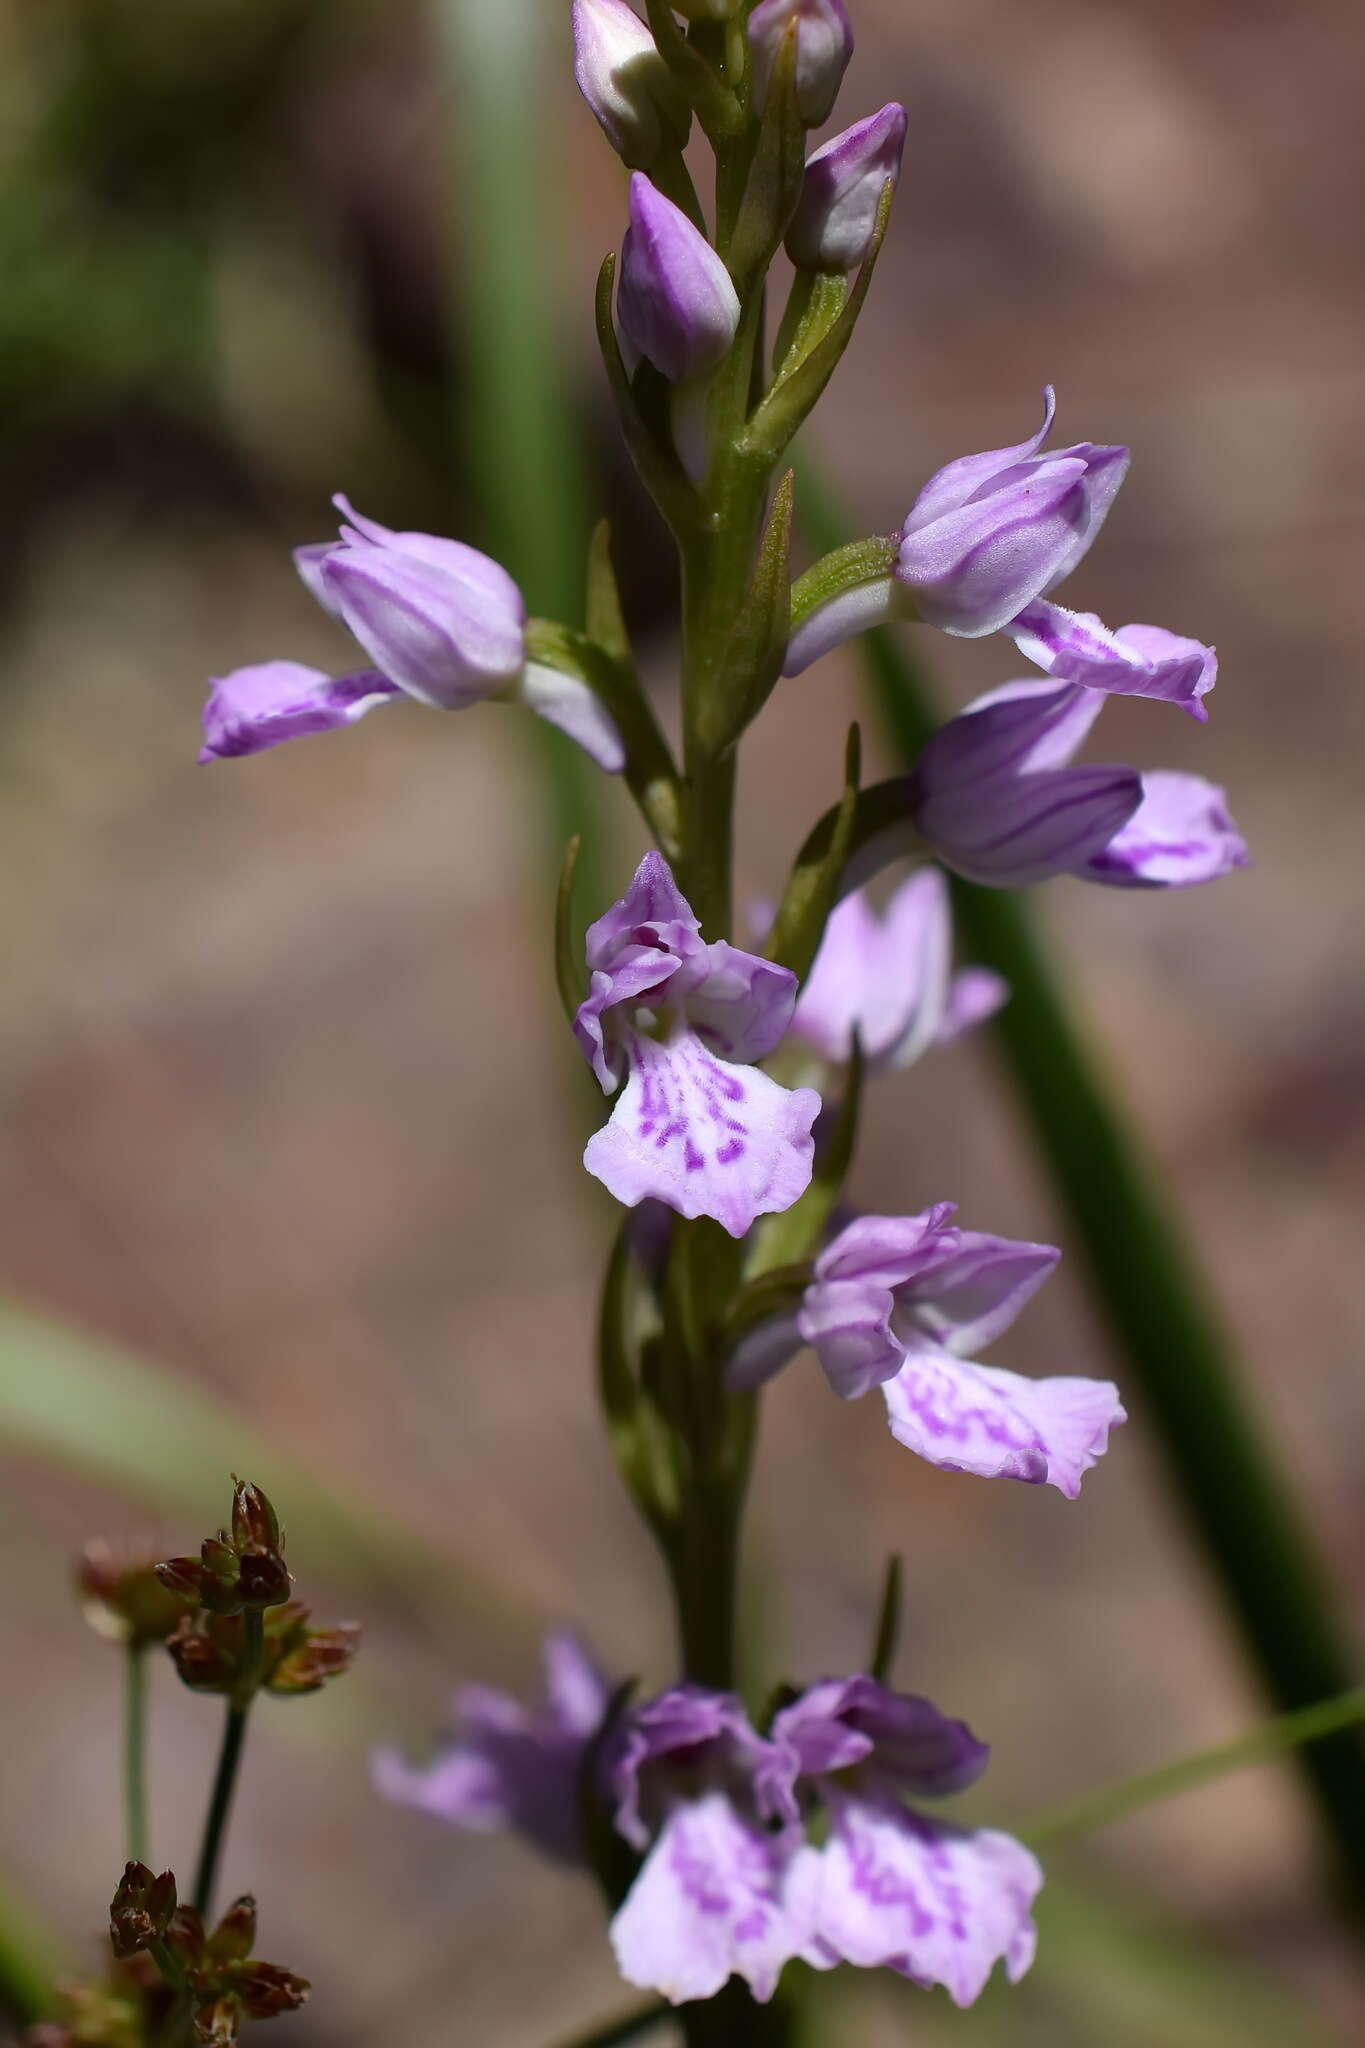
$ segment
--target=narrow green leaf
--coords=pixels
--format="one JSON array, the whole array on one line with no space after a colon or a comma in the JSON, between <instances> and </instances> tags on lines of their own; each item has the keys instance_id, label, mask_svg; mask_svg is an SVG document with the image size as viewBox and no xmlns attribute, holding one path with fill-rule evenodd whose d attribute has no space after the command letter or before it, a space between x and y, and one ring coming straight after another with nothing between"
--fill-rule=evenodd
<instances>
[{"instance_id":1,"label":"narrow green leaf","mask_svg":"<svg viewBox=\"0 0 1365 2048\"><path fill-rule=\"evenodd\" d=\"M600 351L624 439L641 478L674 533L686 531L695 518L696 494L672 447L664 444L647 423L634 396L617 339L612 308L617 255L611 251L604 259L599 272L595 297L595 320Z\"/></svg>"},{"instance_id":2,"label":"narrow green leaf","mask_svg":"<svg viewBox=\"0 0 1365 2048\"><path fill-rule=\"evenodd\" d=\"M848 860L859 815L859 781L861 770L860 731L856 724L850 728L845 755L844 790L839 804L820 821L799 853L765 949L768 958L788 968L803 981L818 950L830 910L837 899L838 885Z\"/></svg>"},{"instance_id":3,"label":"narrow green leaf","mask_svg":"<svg viewBox=\"0 0 1365 2048\"><path fill-rule=\"evenodd\" d=\"M739 134L744 124L744 116L738 100L700 50L685 36L667 0L646 0L646 16L656 45L695 110L704 131L713 144Z\"/></svg>"},{"instance_id":4,"label":"narrow green leaf","mask_svg":"<svg viewBox=\"0 0 1365 2048\"><path fill-rule=\"evenodd\" d=\"M573 918L574 882L581 844L580 836L574 835L565 846L556 895L554 950L556 980L561 1002L567 1021L572 1025L584 998L583 968L575 941Z\"/></svg>"},{"instance_id":5,"label":"narrow green leaf","mask_svg":"<svg viewBox=\"0 0 1365 2048\"><path fill-rule=\"evenodd\" d=\"M791 627L793 632L815 611L834 598L870 583L882 582L891 575L897 552L897 538L884 536L870 536L848 543L824 556L805 571L792 588L790 602ZM907 602L906 617L913 616Z\"/></svg>"},{"instance_id":6,"label":"narrow green leaf","mask_svg":"<svg viewBox=\"0 0 1365 2048\"><path fill-rule=\"evenodd\" d=\"M1020 894L954 884L955 915L967 955L1003 975L1012 996L990 1030L1062 1207L1120 1354L1125 1389L1141 1399L1187 1522L1272 1702L1290 1712L1350 1691L1358 1669L1298 1503L1244 1394L1231 1346L1208 1302L1189 1233L1147 1162L1071 1012ZM1344 1729L1298 1751L1299 1766L1314 1801L1321 1838L1354 1911L1365 1912L1365 1748L1358 1730ZM901 636L880 628L860 637L858 648L887 729L908 765L938 726L931 695ZM802 517L813 546L836 548L847 524L808 462L802 466Z\"/></svg>"},{"instance_id":7,"label":"narrow green leaf","mask_svg":"<svg viewBox=\"0 0 1365 2048\"><path fill-rule=\"evenodd\" d=\"M893 1667L900 1631L902 1607L902 1559L898 1553L888 1555L869 1671L874 1678L884 1683L888 1681Z\"/></svg>"},{"instance_id":8,"label":"narrow green leaf","mask_svg":"<svg viewBox=\"0 0 1365 2048\"><path fill-rule=\"evenodd\" d=\"M633 664L632 652L621 603L619 589L612 559L610 522L604 519L595 526L589 548L585 621L587 636L617 661L629 666Z\"/></svg>"},{"instance_id":9,"label":"narrow green leaf","mask_svg":"<svg viewBox=\"0 0 1365 2048\"><path fill-rule=\"evenodd\" d=\"M762 534L748 591L718 660L715 679L706 696L711 717L703 723L702 736L705 746L717 753L734 744L758 714L780 676L790 632L790 552L794 504L794 473L788 470L777 487Z\"/></svg>"},{"instance_id":10,"label":"narrow green leaf","mask_svg":"<svg viewBox=\"0 0 1365 2048\"><path fill-rule=\"evenodd\" d=\"M763 276L783 238L800 197L804 178L806 131L798 109L796 70L798 21L791 18L771 73L760 127L733 233L722 252L741 298L746 297Z\"/></svg>"},{"instance_id":11,"label":"narrow green leaf","mask_svg":"<svg viewBox=\"0 0 1365 2048\"><path fill-rule=\"evenodd\" d=\"M757 460L775 463L820 398L850 342L873 277L888 226L895 188L895 180L888 179L883 189L875 227L866 256L840 313L824 336L797 363L786 377L774 385L752 418L744 438L745 451Z\"/></svg>"},{"instance_id":12,"label":"narrow green leaf","mask_svg":"<svg viewBox=\"0 0 1365 2048\"><path fill-rule=\"evenodd\" d=\"M1082 1833L1112 1823L1157 1802L1191 1791L1235 1772L1264 1763L1365 1722L1365 1686L1337 1697L1277 1718L1224 1743L1214 1745L1157 1768L1083 1794L1070 1803L1028 1822L1017 1831L1026 1842L1039 1843L1062 1835Z\"/></svg>"}]
</instances>

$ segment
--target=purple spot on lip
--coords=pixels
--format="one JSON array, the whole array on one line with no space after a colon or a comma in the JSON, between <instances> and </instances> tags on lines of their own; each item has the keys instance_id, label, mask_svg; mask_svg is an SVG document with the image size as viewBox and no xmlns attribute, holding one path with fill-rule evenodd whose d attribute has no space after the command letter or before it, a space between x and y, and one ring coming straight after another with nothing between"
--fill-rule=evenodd
<instances>
[{"instance_id":1,"label":"purple spot on lip","mask_svg":"<svg viewBox=\"0 0 1365 2048\"><path fill-rule=\"evenodd\" d=\"M726 1166L734 1163L743 1156L745 1148L742 1138L737 1137L718 1150L715 1156L717 1165Z\"/></svg>"},{"instance_id":2,"label":"purple spot on lip","mask_svg":"<svg viewBox=\"0 0 1365 2048\"><path fill-rule=\"evenodd\" d=\"M689 1138L686 1144L684 1156L685 1169L689 1172L695 1172L701 1170L704 1165L704 1158Z\"/></svg>"}]
</instances>

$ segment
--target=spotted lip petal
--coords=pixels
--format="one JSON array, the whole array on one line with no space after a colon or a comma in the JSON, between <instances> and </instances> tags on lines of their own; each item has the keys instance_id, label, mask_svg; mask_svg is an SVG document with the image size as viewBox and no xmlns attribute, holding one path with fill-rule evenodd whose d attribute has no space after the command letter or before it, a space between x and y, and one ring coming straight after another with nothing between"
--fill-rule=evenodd
<instances>
[{"instance_id":1,"label":"spotted lip petal","mask_svg":"<svg viewBox=\"0 0 1365 2048\"><path fill-rule=\"evenodd\" d=\"M908 1346L901 1371L881 1384L891 1430L896 1439L938 1469L1052 1485L1068 1499L1077 1498L1083 1476L1107 1449L1109 1431L1127 1418L1113 1384L1068 1376L1036 1380L961 1359L947 1349L924 1340Z\"/></svg>"},{"instance_id":2,"label":"spotted lip petal","mask_svg":"<svg viewBox=\"0 0 1365 2048\"><path fill-rule=\"evenodd\" d=\"M992 1830L967 1830L936 1823L890 1799L835 1798L831 1836L821 1850L802 1850L788 1878L788 1910L803 1938L802 1954L818 1968L844 1961L865 1968L888 1967L926 1987L942 1984L958 2006L970 2006L982 1992L997 1962L1003 1961L1009 1981L1017 1981L1031 1965L1037 1941L1031 1908L1043 1881L1038 1861L1012 1837Z\"/></svg>"},{"instance_id":3,"label":"spotted lip petal","mask_svg":"<svg viewBox=\"0 0 1365 2048\"><path fill-rule=\"evenodd\" d=\"M811 1089L786 1090L758 1069L718 1060L695 1033L683 1030L663 1044L637 1034L627 1045L628 1078L607 1125L587 1143L583 1164L626 1207L655 1196L685 1217L712 1216L736 1239L743 1237L759 1215L785 1211L810 1185L814 1150L811 1132L821 1098Z\"/></svg>"}]
</instances>

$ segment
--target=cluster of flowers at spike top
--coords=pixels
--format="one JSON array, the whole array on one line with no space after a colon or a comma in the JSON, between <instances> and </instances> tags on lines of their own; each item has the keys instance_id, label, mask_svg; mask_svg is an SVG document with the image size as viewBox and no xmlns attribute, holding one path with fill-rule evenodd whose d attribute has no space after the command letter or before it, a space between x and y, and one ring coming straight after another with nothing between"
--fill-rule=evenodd
<instances>
[{"instance_id":1,"label":"cluster of flowers at spike top","mask_svg":"<svg viewBox=\"0 0 1365 2048\"><path fill-rule=\"evenodd\" d=\"M1035 1946L1031 1909L1043 1877L1030 1851L1004 1833L944 1824L909 1801L936 1800L976 1782L990 1754L964 1724L865 1675L819 1681L781 1707L760 1735L734 1696L687 1684L627 1710L607 1727L608 1683L572 1636L557 1636L546 1645L547 1699L537 1710L484 1688L458 1696L458 1732L430 1765L416 1768L391 1751L375 1757L374 1780L384 1796L476 1831L512 1827L560 1862L589 1861L583 1807L592 1801L639 1861L610 1931L622 1976L677 2003L708 1998L738 1974L761 2002L771 1998L786 1962L888 1968L925 1987L940 1985L963 2007L979 1996L998 1961L1014 1981L1029 1967Z\"/></svg>"},{"instance_id":2,"label":"cluster of flowers at spike top","mask_svg":"<svg viewBox=\"0 0 1365 2048\"><path fill-rule=\"evenodd\" d=\"M339 541L301 546L294 557L301 579L323 608L347 627L374 666L335 677L291 660L273 660L235 670L214 680L204 714L203 761L256 753L293 738L352 724L376 708L406 697L433 708L457 711L488 700L516 700L566 732L607 772L619 772L625 761L620 735L606 708L582 680L527 658L525 602L513 579L496 562L464 543L417 532L396 532L357 513L345 497L334 500L344 516Z\"/></svg>"}]
</instances>

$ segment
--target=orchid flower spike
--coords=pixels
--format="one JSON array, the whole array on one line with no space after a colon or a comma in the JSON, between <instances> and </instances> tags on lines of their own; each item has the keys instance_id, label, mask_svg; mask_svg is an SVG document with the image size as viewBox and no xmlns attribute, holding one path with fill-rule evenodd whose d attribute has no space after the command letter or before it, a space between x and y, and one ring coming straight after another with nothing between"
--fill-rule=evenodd
<instances>
[{"instance_id":1,"label":"orchid flower spike","mask_svg":"<svg viewBox=\"0 0 1365 2048\"><path fill-rule=\"evenodd\" d=\"M987 1020L1008 998L1008 987L998 974L979 968L951 973L952 925L947 887L941 871L929 865L916 871L897 889L880 917L862 890L847 895L830 914L818 953L800 993L791 1027L793 1036L806 1041L832 1063L851 1059L855 1032L870 1070L908 1067L934 1044L945 1044Z\"/></svg>"},{"instance_id":2,"label":"orchid flower spike","mask_svg":"<svg viewBox=\"0 0 1365 2048\"><path fill-rule=\"evenodd\" d=\"M835 1392L849 1400L881 1386L893 1436L939 1469L1051 1484L1070 1499L1078 1494L1082 1476L1106 1449L1109 1430L1126 1419L1114 1385L1083 1378L1030 1379L973 1362L974 1352L1005 1330L1053 1270L1060 1255L1053 1247L962 1231L953 1224L954 1205L943 1202L910 1218L863 1216L840 1232L815 1262L814 1279L794 1316L773 1319L743 1340L726 1374L731 1387L752 1387L770 1376L805 1344L813 1348Z\"/></svg>"},{"instance_id":3,"label":"orchid flower spike","mask_svg":"<svg viewBox=\"0 0 1365 2048\"><path fill-rule=\"evenodd\" d=\"M519 701L570 735L608 772L619 772L625 761L619 731L600 700L580 679L526 658L524 600L515 582L496 562L466 544L422 533L396 532L357 513L343 495L334 500L345 517L339 540L296 549L295 565L314 598L353 633L374 667L338 678L283 660L256 665L215 680L204 713L203 761L262 751L284 740L350 723L402 695L438 709L457 710L494 699Z\"/></svg>"},{"instance_id":4,"label":"orchid flower spike","mask_svg":"<svg viewBox=\"0 0 1365 2048\"><path fill-rule=\"evenodd\" d=\"M796 268L842 274L861 265L870 245L885 184L899 178L907 130L905 107L893 102L823 145L807 161L801 197L786 235L786 250Z\"/></svg>"},{"instance_id":5,"label":"orchid flower spike","mask_svg":"<svg viewBox=\"0 0 1365 2048\"><path fill-rule=\"evenodd\" d=\"M582 96L619 156L631 168L646 169L668 148L681 149L691 126L691 108L659 51L650 31L626 0L573 0L574 75Z\"/></svg>"},{"instance_id":6,"label":"orchid flower spike","mask_svg":"<svg viewBox=\"0 0 1365 2048\"><path fill-rule=\"evenodd\" d=\"M761 110L765 103L767 91L785 36L792 31L796 39L795 67L797 108L801 120L807 128L821 127L829 117L854 48L853 28L842 0L760 0L748 18L748 36L751 51L755 105Z\"/></svg>"},{"instance_id":7,"label":"orchid flower spike","mask_svg":"<svg viewBox=\"0 0 1365 2048\"><path fill-rule=\"evenodd\" d=\"M788 1868L783 1895L788 1917L802 1937L801 1957L813 1967L889 1968L921 1985L943 1985L957 2006L967 2007L979 1997L999 1960L1013 1983L1031 1966L1037 1942L1031 1910L1043 1880L1039 1863L1021 1843L996 1830L948 1825L906 1803L906 1799L937 1799L973 1785L985 1768L990 1752L962 1722L948 1719L926 1699L893 1691L870 1676L860 1675L817 1682L775 1716L769 1737L779 1761L759 1774L771 1808L779 1820L817 1803L828 1814L829 1828L821 1846L802 1845Z\"/></svg>"},{"instance_id":8,"label":"orchid flower spike","mask_svg":"<svg viewBox=\"0 0 1365 2048\"><path fill-rule=\"evenodd\" d=\"M685 1217L711 1216L738 1239L761 1214L785 1210L803 1193L812 1176L812 1127L821 1098L811 1089L786 1090L751 1064L773 1052L792 1019L798 985L791 972L721 941L707 944L663 857L652 851L642 861L627 893L586 934L590 990L574 1021L574 1037L606 1094L624 1084L609 1123L588 1142L583 1163L627 1207L654 1196Z\"/></svg>"},{"instance_id":9,"label":"orchid flower spike","mask_svg":"<svg viewBox=\"0 0 1365 2048\"><path fill-rule=\"evenodd\" d=\"M1197 776L1173 771L1139 772L1128 767L1071 765L1105 700L1100 693L1076 684L1028 680L1011 682L979 699L941 729L926 746L909 781L908 821L941 861L973 881L999 887L1021 886L1059 874L1125 888L1179 888L1208 882L1249 864L1248 849L1228 810L1223 790Z\"/></svg>"}]
</instances>

